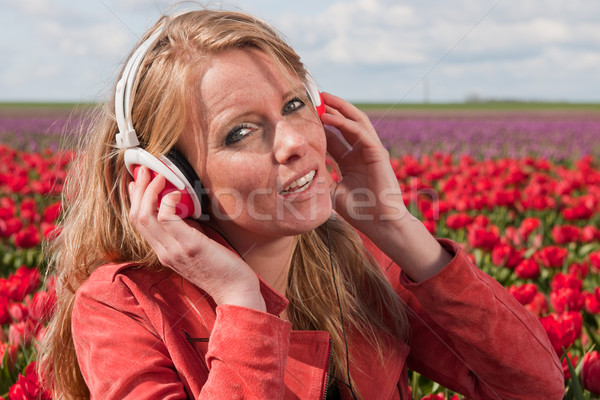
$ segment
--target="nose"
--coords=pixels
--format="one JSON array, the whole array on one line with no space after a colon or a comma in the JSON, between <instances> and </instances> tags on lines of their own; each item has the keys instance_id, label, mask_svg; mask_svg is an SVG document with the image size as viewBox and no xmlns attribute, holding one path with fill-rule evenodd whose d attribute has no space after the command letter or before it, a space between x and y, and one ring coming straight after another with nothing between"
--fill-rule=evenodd
<instances>
[{"instance_id":1,"label":"nose","mask_svg":"<svg viewBox=\"0 0 600 400\"><path fill-rule=\"evenodd\" d=\"M277 123L275 130L274 145L274 151L275 157L278 163L283 164L289 163L304 156L307 152L308 144L306 137L302 131L295 126L284 120L282 120Z\"/></svg>"}]
</instances>

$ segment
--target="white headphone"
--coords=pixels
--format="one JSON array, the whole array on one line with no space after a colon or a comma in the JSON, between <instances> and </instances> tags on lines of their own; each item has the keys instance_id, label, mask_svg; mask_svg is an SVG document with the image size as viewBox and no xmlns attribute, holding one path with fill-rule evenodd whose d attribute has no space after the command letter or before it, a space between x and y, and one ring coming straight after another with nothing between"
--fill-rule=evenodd
<instances>
[{"instance_id":1,"label":"white headphone","mask_svg":"<svg viewBox=\"0 0 600 400\"><path fill-rule=\"evenodd\" d=\"M116 86L115 99L115 112L117 125L119 131L116 135L116 144L119 149L125 149L124 160L127 170L135 179L140 165L149 168L153 177L159 174L165 177L166 183L165 188L159 196L159 205L162 197L176 190L181 191L181 199L178 205L176 214L182 218L191 217L197 220L202 214L202 210L208 206L208 200L200 181L194 169L180 153L173 149L163 156L156 157L140 147L140 144L133 126L131 110L135 84L139 69L145 56L166 28L164 22L138 47L128 61ZM325 112L325 106L323 100L315 82L311 75L307 73L305 86L310 100L315 107L319 116Z\"/></svg>"}]
</instances>

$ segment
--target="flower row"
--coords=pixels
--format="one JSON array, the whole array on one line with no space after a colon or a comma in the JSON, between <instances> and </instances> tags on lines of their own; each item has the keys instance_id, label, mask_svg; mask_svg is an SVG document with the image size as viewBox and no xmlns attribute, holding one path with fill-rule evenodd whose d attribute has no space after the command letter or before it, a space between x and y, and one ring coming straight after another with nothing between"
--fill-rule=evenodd
<instances>
[{"instance_id":1,"label":"flower row","mask_svg":"<svg viewBox=\"0 0 600 400\"><path fill-rule=\"evenodd\" d=\"M481 161L469 156L455 157L447 153L436 152L418 157L408 155L390 160L408 207L435 235L449 238L461 244L479 267L502 283L516 299L539 318L556 352L562 359L569 390L579 385L586 394L600 394L600 361L597 351L600 347L600 230L600 172L594 158L589 156L574 161L557 163L537 157L489 159ZM70 163L76 155L72 152L52 152L28 153L0 145L0 270L4 278L0 278L0 349L1 363L0 393L16 399L28 390L44 395L31 366L35 356L37 344L45 333L44 325L52 311L56 300L51 279L42 287L40 273L45 265L39 254L42 239L50 240L59 233L55 226L62 208L59 198ZM460 398L451 393L447 396L439 389L431 394L432 385L421 377L414 380L413 398L437 399ZM335 167L331 172L337 180Z\"/></svg>"}]
</instances>

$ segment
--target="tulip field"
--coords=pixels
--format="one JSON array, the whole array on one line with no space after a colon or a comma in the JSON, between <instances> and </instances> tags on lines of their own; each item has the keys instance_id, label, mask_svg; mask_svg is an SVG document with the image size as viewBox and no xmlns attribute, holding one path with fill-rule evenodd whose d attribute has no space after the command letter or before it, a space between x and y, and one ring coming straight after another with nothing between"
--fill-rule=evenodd
<instances>
[{"instance_id":1,"label":"tulip field","mask_svg":"<svg viewBox=\"0 0 600 400\"><path fill-rule=\"evenodd\" d=\"M380 136L392 155L392 165L402 188L406 204L436 236L450 238L464 247L478 267L495 278L528 310L539 318L562 362L565 375L565 399L600 399L600 111L540 111L502 110L425 112L374 112L369 114ZM42 243L60 234L56 227L61 213L60 194L71 162L78 154L61 134L84 122L64 112L40 113L3 111L0 118L0 397L11 400L50 398L48 388L43 387L35 372L35 356L56 300L51 277L46 277ZM463 398L411 371L412 399L445 400Z\"/></svg>"}]
</instances>

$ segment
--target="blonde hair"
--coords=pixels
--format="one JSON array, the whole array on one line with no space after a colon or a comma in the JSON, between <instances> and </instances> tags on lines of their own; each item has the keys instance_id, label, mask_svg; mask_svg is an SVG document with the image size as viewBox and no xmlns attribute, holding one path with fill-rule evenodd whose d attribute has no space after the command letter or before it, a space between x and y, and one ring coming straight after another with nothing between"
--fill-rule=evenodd
<instances>
[{"instance_id":1,"label":"blonde hair","mask_svg":"<svg viewBox=\"0 0 600 400\"><path fill-rule=\"evenodd\" d=\"M114 146L117 129L112 101L97 109L87 132L83 134L80 155L72 167L63 195L65 216L61 222L61 234L48 246L50 271L57 276L57 306L40 353L40 364L58 399L89 398L89 393L78 366L71 330L71 316L76 292L96 268L106 263L133 262L160 268L160 264L153 250L134 228L128 219L129 203L126 187L128 177L121 151ZM141 40L147 39L163 22L166 27L144 59L138 74L132 115L138 138L146 150L155 155L162 155L175 145L192 117L193 90L198 74L198 61L201 57L234 48L252 48L264 52L278 65L304 79L307 73L297 54L265 23L244 13L219 10L199 10L172 17L163 17ZM340 220L330 220L332 259L346 326L359 330L378 351L381 358L385 334L405 338L407 325L403 307L377 265L366 253L359 237L350 226ZM293 256L287 293L290 300L289 315L294 329L316 329L329 331L333 339L335 375L342 379L346 374L344 342L340 311L332 282L328 240L323 227L300 236ZM314 293L330 293L330 296L315 296Z\"/></svg>"}]
</instances>

